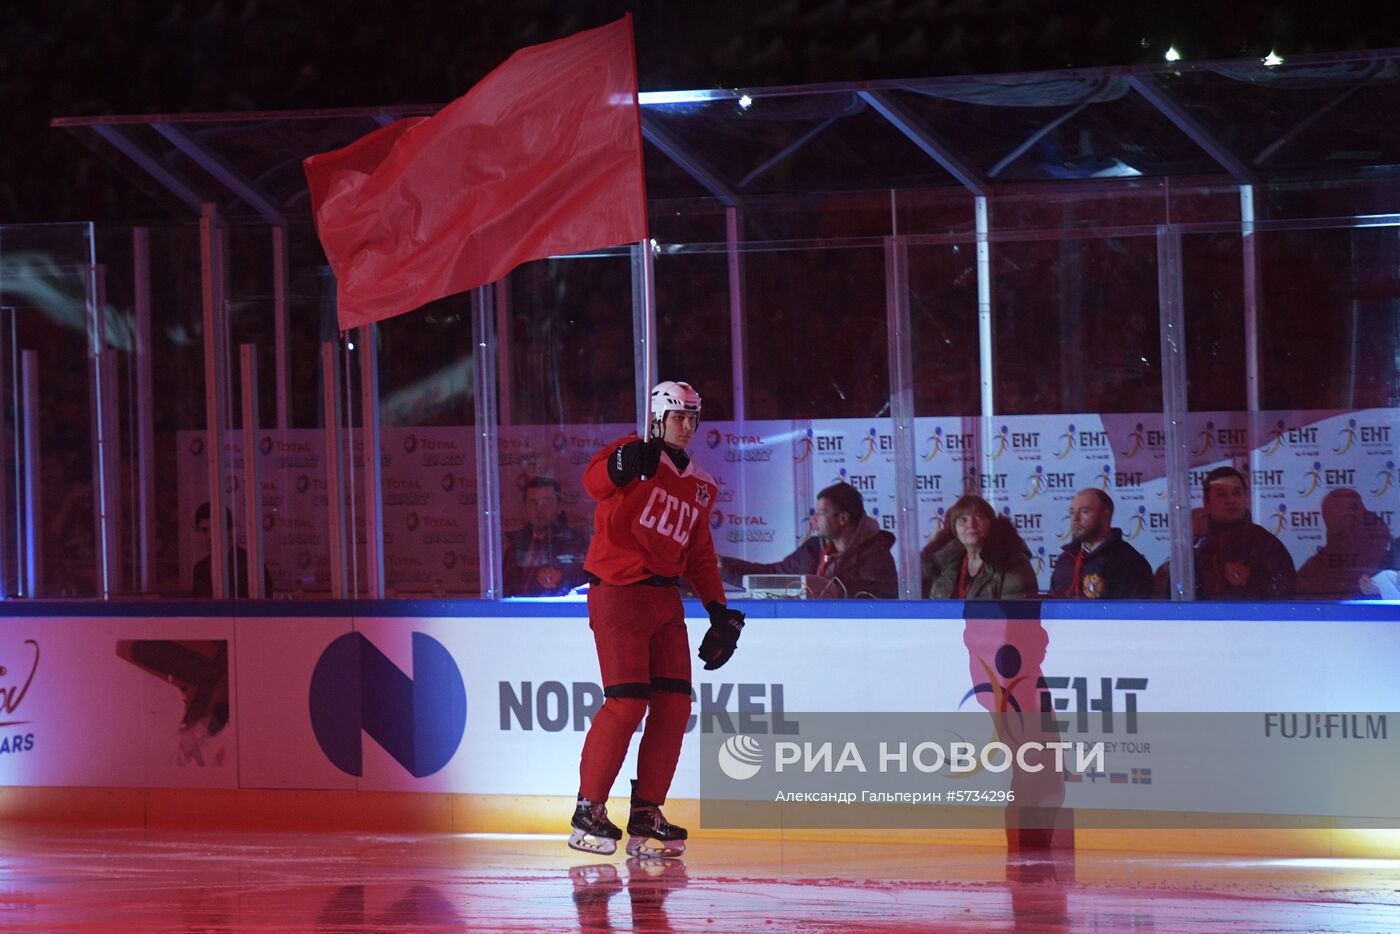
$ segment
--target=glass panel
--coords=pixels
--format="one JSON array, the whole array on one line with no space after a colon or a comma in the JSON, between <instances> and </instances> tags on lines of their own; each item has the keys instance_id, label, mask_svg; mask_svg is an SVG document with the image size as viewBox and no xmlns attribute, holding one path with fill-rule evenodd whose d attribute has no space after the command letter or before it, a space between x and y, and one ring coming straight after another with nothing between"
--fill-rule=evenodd
<instances>
[{"instance_id":1,"label":"glass panel","mask_svg":"<svg viewBox=\"0 0 1400 934\"><path fill-rule=\"evenodd\" d=\"M501 492L503 593L507 596L563 596L583 583L582 565L592 531L594 503L582 486L583 471L592 457L613 441L636 430L630 257L624 255L530 263L510 274L505 301L497 307L498 331L501 335L500 419L497 467Z\"/></svg>"},{"instance_id":2,"label":"glass panel","mask_svg":"<svg viewBox=\"0 0 1400 934\"><path fill-rule=\"evenodd\" d=\"M1394 272L1400 256L1396 227L1274 231L1257 234L1260 414L1253 424L1251 504L1256 522L1283 544L1297 571L1297 594L1311 598L1340 598L1360 595L1360 578L1391 565L1388 555L1400 494L1394 482L1398 446L1397 319ZM1257 561L1246 564L1255 576L1263 570Z\"/></svg>"},{"instance_id":3,"label":"glass panel","mask_svg":"<svg viewBox=\"0 0 1400 934\"><path fill-rule=\"evenodd\" d=\"M991 247L997 413L1009 415L1055 412L1149 412L1161 409L1160 344L1157 310L1156 241L1146 236L998 242Z\"/></svg>"},{"instance_id":4,"label":"glass panel","mask_svg":"<svg viewBox=\"0 0 1400 934\"><path fill-rule=\"evenodd\" d=\"M1160 427L1162 399L1156 241L1153 237L1107 235L1021 240L994 240L991 248L996 407L976 489L993 507L1006 541L996 546L1009 579L1018 552L1027 556L1039 591L1060 596L1143 598L1152 592L1151 569L1165 561L1168 545L1164 511L1158 501L1166 486L1162 467L1142 441ZM1085 544L1099 555L1073 563Z\"/></svg>"},{"instance_id":5,"label":"glass panel","mask_svg":"<svg viewBox=\"0 0 1400 934\"><path fill-rule=\"evenodd\" d=\"M853 246L802 250L747 248L742 256L745 418L708 417L693 449L699 462L716 478L720 492L710 518L724 581L735 593L767 598L897 597L900 590L895 553L897 483L893 424L890 418L884 246ZM671 259L667 274L687 277L701 294L711 294L720 269L710 256ZM697 358L703 381L723 373L722 354L708 364ZM661 329L663 356L672 354L679 340ZM714 330L727 335L727 315L714 313Z\"/></svg>"},{"instance_id":6,"label":"glass panel","mask_svg":"<svg viewBox=\"0 0 1400 934\"><path fill-rule=\"evenodd\" d=\"M949 508L966 492L978 492L981 399L980 384L976 242L968 242L910 246L908 253L910 306L916 423L915 463L919 546L926 551L916 595L927 598L937 573L933 555L948 543L944 532Z\"/></svg>"},{"instance_id":7,"label":"glass panel","mask_svg":"<svg viewBox=\"0 0 1400 934\"><path fill-rule=\"evenodd\" d=\"M386 593L392 597L479 596L481 589L475 425L476 378L470 293L437 300L415 311L381 322L378 327L384 544ZM363 505L357 523L357 539L363 542ZM356 368L353 384L358 387L358 351L349 355ZM357 438L356 459L363 466L362 441ZM356 478L357 495L363 494Z\"/></svg>"},{"instance_id":8,"label":"glass panel","mask_svg":"<svg viewBox=\"0 0 1400 934\"><path fill-rule=\"evenodd\" d=\"M101 570L97 526L97 482L93 453L93 378L89 361L89 303L92 285L90 227L76 224L0 228L0 406L3 429L3 467L0 472L0 564L4 596L92 597L100 594ZM23 351L33 351L37 375L35 404L38 450L28 472L23 460L22 357ZM23 481L28 478L37 485L36 512L25 522ZM23 559L32 553L38 578L30 589Z\"/></svg>"}]
</instances>

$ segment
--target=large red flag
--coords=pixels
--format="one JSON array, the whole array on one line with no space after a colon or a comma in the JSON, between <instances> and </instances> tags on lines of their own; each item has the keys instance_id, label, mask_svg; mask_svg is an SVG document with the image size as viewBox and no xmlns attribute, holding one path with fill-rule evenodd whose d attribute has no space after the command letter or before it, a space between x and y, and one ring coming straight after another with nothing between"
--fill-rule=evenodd
<instances>
[{"instance_id":1,"label":"large red flag","mask_svg":"<svg viewBox=\"0 0 1400 934\"><path fill-rule=\"evenodd\" d=\"M401 119L337 151L313 155L304 162L319 237L338 280L339 325L345 330L403 313L432 300L496 281L524 261L644 240L648 234L632 29L630 14L614 23L518 51L467 93L430 118Z\"/></svg>"}]
</instances>

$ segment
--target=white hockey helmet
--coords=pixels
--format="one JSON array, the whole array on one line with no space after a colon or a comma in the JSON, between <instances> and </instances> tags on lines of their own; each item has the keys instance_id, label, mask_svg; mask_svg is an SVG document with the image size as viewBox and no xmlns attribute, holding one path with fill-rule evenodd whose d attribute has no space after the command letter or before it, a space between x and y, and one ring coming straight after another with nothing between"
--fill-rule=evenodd
<instances>
[{"instance_id":1,"label":"white hockey helmet","mask_svg":"<svg viewBox=\"0 0 1400 934\"><path fill-rule=\"evenodd\" d=\"M652 437L661 437L664 420L667 412L676 411L694 413L698 416L701 411L701 396L689 383L668 380L657 384L652 390L650 396L650 423Z\"/></svg>"}]
</instances>

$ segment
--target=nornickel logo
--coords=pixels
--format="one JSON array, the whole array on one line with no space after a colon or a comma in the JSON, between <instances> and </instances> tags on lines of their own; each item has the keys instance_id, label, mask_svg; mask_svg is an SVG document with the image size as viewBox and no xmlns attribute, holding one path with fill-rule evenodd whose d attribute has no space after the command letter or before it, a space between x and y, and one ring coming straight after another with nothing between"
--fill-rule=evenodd
<instances>
[{"instance_id":1,"label":"nornickel logo","mask_svg":"<svg viewBox=\"0 0 1400 934\"><path fill-rule=\"evenodd\" d=\"M355 776L363 776L362 735L369 735L410 775L421 779L442 769L456 752L464 734L467 712L465 684L455 660L441 643L424 633L412 633L412 676L403 671L361 633L355 632L339 636L324 650L312 674L309 703L312 728L324 754L340 770Z\"/></svg>"},{"instance_id":2,"label":"nornickel logo","mask_svg":"<svg viewBox=\"0 0 1400 934\"><path fill-rule=\"evenodd\" d=\"M730 737L722 744L717 754L718 764L726 776L737 781L748 780L759 772L763 761L763 749L758 740L747 735L739 734Z\"/></svg>"}]
</instances>

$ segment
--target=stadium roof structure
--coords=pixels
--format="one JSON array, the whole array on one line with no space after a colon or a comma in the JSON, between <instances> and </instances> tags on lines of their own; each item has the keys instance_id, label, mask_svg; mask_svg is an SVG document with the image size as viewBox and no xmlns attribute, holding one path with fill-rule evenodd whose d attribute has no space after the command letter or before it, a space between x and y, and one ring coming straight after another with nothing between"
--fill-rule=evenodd
<instances>
[{"instance_id":1,"label":"stadium roof structure","mask_svg":"<svg viewBox=\"0 0 1400 934\"><path fill-rule=\"evenodd\" d=\"M647 183L651 200L710 198L732 208L745 202L838 193L959 187L975 195L990 195L1002 188L1203 175L1242 185L1400 176L1400 49L1297 57L1277 64L1258 61L1180 62L1118 68L760 88L641 92ZM178 216L197 214L211 202L226 216L252 215L273 223L311 213L301 162L308 155L337 148L401 117L431 114L442 105L408 105L329 110L56 118L51 125L68 130L107 157Z\"/></svg>"}]
</instances>

